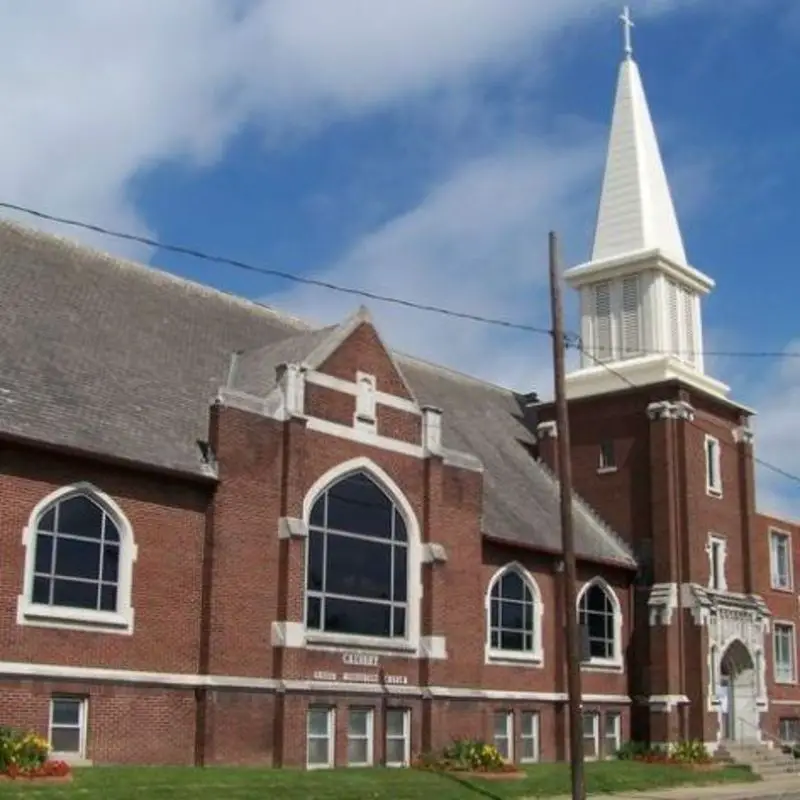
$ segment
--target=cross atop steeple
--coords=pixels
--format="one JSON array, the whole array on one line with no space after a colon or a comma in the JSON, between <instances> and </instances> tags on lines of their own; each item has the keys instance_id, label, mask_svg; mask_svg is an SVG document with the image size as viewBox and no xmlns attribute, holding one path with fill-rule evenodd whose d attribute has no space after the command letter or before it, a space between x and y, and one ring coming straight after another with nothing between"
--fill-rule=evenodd
<instances>
[{"instance_id":1,"label":"cross atop steeple","mask_svg":"<svg viewBox=\"0 0 800 800\"><path fill-rule=\"evenodd\" d=\"M631 32L633 27L635 27L634 23L632 19L629 6L625 6L620 19L623 24L624 44L624 51L627 59L631 59L633 54L632 41L632 36Z\"/></svg>"}]
</instances>

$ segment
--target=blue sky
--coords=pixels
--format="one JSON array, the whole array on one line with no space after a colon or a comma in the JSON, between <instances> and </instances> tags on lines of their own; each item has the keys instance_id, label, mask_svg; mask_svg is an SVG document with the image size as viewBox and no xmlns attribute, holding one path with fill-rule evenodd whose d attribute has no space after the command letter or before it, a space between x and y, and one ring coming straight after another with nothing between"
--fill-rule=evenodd
<instances>
[{"instance_id":1,"label":"blue sky","mask_svg":"<svg viewBox=\"0 0 800 800\"><path fill-rule=\"evenodd\" d=\"M562 233L568 263L588 256L621 45L618 2L602 0L454 0L387 2L383 0L197 0L187 3L68 0L54 9L43 0L0 0L0 21L5 39L0 80L7 105L0 137L0 199L347 285L535 325L547 325L546 234L551 227ZM794 260L800 246L795 188L800 182L796 75L800 74L800 16L792 0L642 0L633 3L634 45L666 162L690 260L719 283L703 308L707 350L800 350L793 303L800 285ZM372 303L378 326L397 347L520 389L550 393L548 341ZM800 392L800 359L709 358L709 369L732 384L735 397L758 408L758 454L800 474L800 434L791 429ZM333 321L354 308L358 300L92 236L93 244L320 321ZM763 476L759 485L766 505L792 510L796 498L791 483Z\"/></svg>"}]
</instances>

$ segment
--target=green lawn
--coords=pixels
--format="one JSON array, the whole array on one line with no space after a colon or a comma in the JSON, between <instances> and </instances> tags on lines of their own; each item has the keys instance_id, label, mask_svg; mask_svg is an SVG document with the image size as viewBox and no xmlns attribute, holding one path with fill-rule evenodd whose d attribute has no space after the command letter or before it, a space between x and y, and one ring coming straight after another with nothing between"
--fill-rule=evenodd
<instances>
[{"instance_id":1,"label":"green lawn","mask_svg":"<svg viewBox=\"0 0 800 800\"><path fill-rule=\"evenodd\" d=\"M510 798L551 797L569 793L569 767L563 763L532 766L526 780L499 783L407 770L342 770L310 772L238 768L121 768L101 767L77 770L73 783L59 786L26 785L21 781L0 783L0 798L34 798L41 800L60 798L87 800L156 800L163 798L202 800L251 800L269 798L280 800L418 800L434 797L438 800L506 800ZM587 764L587 783L590 792L601 793L752 780L752 774L746 769L733 767L714 772L691 772L681 767L617 761Z\"/></svg>"}]
</instances>

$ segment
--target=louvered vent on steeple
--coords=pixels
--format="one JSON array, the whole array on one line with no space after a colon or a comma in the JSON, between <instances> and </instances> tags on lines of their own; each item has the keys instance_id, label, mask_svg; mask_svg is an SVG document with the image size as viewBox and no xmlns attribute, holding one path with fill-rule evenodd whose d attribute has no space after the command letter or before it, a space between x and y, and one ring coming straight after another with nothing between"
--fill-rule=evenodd
<instances>
[{"instance_id":1,"label":"louvered vent on steeple","mask_svg":"<svg viewBox=\"0 0 800 800\"><path fill-rule=\"evenodd\" d=\"M622 286L621 332L622 350L622 357L627 358L640 355L642 351L641 330L641 318L640 285L639 276L635 275L623 278Z\"/></svg>"},{"instance_id":2,"label":"louvered vent on steeple","mask_svg":"<svg viewBox=\"0 0 800 800\"><path fill-rule=\"evenodd\" d=\"M603 281L594 286L594 318L595 322L594 355L599 361L607 361L613 358L612 322L611 303L611 285L609 281Z\"/></svg>"}]
</instances>

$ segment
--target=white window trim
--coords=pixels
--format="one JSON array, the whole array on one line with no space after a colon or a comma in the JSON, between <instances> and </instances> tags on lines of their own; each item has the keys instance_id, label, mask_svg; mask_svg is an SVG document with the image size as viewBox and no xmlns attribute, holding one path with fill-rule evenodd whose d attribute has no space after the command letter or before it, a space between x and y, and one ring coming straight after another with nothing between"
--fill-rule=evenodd
<instances>
[{"instance_id":1,"label":"white window trim","mask_svg":"<svg viewBox=\"0 0 800 800\"><path fill-rule=\"evenodd\" d=\"M53 728L65 728L74 726L54 725L53 719L55 702L60 701L77 702L79 706L79 719L78 723L79 737L79 749L78 753L68 752L51 751L50 757L54 759L68 762L77 760L82 761L86 760L88 733L88 699L84 697L79 697L66 694L57 694L50 697L48 729L48 742L53 742Z\"/></svg>"},{"instance_id":2,"label":"white window trim","mask_svg":"<svg viewBox=\"0 0 800 800\"><path fill-rule=\"evenodd\" d=\"M723 484L721 466L721 450L720 441L715 437L709 435L705 435L704 440L704 451L705 471L706 491L708 495L719 498L723 497ZM716 477L716 483L709 482L709 445L713 443L713 472Z\"/></svg>"},{"instance_id":3,"label":"white window trim","mask_svg":"<svg viewBox=\"0 0 800 800\"><path fill-rule=\"evenodd\" d=\"M513 562L498 569L489 581L485 596L485 624L486 628L485 643L485 664L528 664L538 667L542 667L544 663L542 632L544 609L540 587L532 574L522 565L518 562ZM534 616L533 647L531 651L509 651L491 647L491 593L495 583L501 579L509 571L516 571L532 593L534 605Z\"/></svg>"},{"instance_id":4,"label":"white window trim","mask_svg":"<svg viewBox=\"0 0 800 800\"><path fill-rule=\"evenodd\" d=\"M514 741L514 715L513 711L505 710L498 710L493 713L492 720L493 729L492 732L492 741L497 749L497 738L507 739L507 748L508 754L503 758L509 763L513 763L515 754ZM505 726L504 736L498 737L495 730L495 721L502 716Z\"/></svg>"},{"instance_id":5,"label":"white window trim","mask_svg":"<svg viewBox=\"0 0 800 800\"><path fill-rule=\"evenodd\" d=\"M309 548L306 540L304 559L305 565L303 576L303 615L301 624L304 632L304 646L310 643L329 646L339 649L360 648L371 648L386 651L410 652L418 658L421 654L420 619L422 591L421 571L422 567L422 550L420 528L415 512L405 494L394 480L369 457L357 457L333 467L315 481L306 494L303 501L303 521L309 526L312 507L321 494L331 485L356 472L364 472L380 486L397 506L404 518L407 535L408 579L407 610L407 635L405 639L376 637L334 633L307 629L305 625L308 598L306 593Z\"/></svg>"},{"instance_id":6,"label":"white window trim","mask_svg":"<svg viewBox=\"0 0 800 800\"><path fill-rule=\"evenodd\" d=\"M600 712L594 711L586 711L582 712L582 726L584 717L591 717L593 724L593 733L595 756L583 756L586 761L594 761L600 759ZM582 734L582 742L588 739L582 727L581 732Z\"/></svg>"},{"instance_id":7,"label":"white window trim","mask_svg":"<svg viewBox=\"0 0 800 800\"><path fill-rule=\"evenodd\" d=\"M374 708L354 706L348 709L348 728L347 733L348 755L348 767L371 767L374 763ZM360 741L366 739L367 747L367 760L364 762L351 762L349 758L349 744L351 740ZM350 722L353 712L366 714L366 736L356 735L352 734L350 728Z\"/></svg>"},{"instance_id":8,"label":"white window trim","mask_svg":"<svg viewBox=\"0 0 800 800\"><path fill-rule=\"evenodd\" d=\"M706 547L706 551L709 561L709 569L708 588L715 591L727 591L728 588L726 570L727 554L727 539L723 536L713 533L709 533ZM714 574L715 570L714 559L714 553L715 549L714 545L718 545L720 556L717 566L719 585L714 586Z\"/></svg>"},{"instance_id":9,"label":"white window trim","mask_svg":"<svg viewBox=\"0 0 800 800\"><path fill-rule=\"evenodd\" d=\"M329 707L310 705L307 710L306 715L306 768L310 770L325 769L332 769L335 765L335 732L336 728L335 719L335 708ZM327 761L323 764L312 764L309 759L310 753L310 743L312 739L324 739L328 742L327 752ZM311 733L310 724L310 717L312 711L326 712L327 729L325 737Z\"/></svg>"},{"instance_id":10,"label":"white window trim","mask_svg":"<svg viewBox=\"0 0 800 800\"><path fill-rule=\"evenodd\" d=\"M139 555L132 528L124 512L112 498L89 482L80 482L59 488L38 502L34 508L22 533L22 543L25 550L23 584L23 592L18 596L17 609L17 625L131 635L134 628L134 610L132 602L132 588L133 566ZM113 612L52 606L33 603L30 599L32 595L38 521L50 506L67 499L73 495L86 495L100 505L118 527L120 535L119 577L117 591L118 612Z\"/></svg>"},{"instance_id":11,"label":"white window trim","mask_svg":"<svg viewBox=\"0 0 800 800\"><path fill-rule=\"evenodd\" d=\"M612 604L613 616L614 658L603 658L591 657L581 663L581 668L593 671L612 671L617 672L623 670L622 639L623 617L620 601L616 593L606 581L598 576L589 581L583 586L578 594L576 602L576 613L580 619L580 608L583 595L593 586L598 584L607 594Z\"/></svg>"},{"instance_id":12,"label":"white window trim","mask_svg":"<svg viewBox=\"0 0 800 800\"><path fill-rule=\"evenodd\" d=\"M615 711L605 712L603 716L603 756L607 759L613 758L615 754L620 748L622 744L622 716L620 712ZM606 745L608 741L608 737L606 729L606 725L609 718L613 719L614 725L614 739L615 743L614 752L610 753L606 753Z\"/></svg>"},{"instance_id":13,"label":"white window trim","mask_svg":"<svg viewBox=\"0 0 800 800\"><path fill-rule=\"evenodd\" d=\"M386 755L385 761L387 767L400 768L406 767L410 765L411 739L410 709L388 708L386 711L387 715L393 712L402 714L403 728L402 740L403 742L403 763L397 762L389 761L388 756L388 741L400 739L400 737L390 734L388 728L388 724L386 727L386 738L384 743Z\"/></svg>"},{"instance_id":14,"label":"white window trim","mask_svg":"<svg viewBox=\"0 0 800 800\"><path fill-rule=\"evenodd\" d=\"M520 763L538 763L541 759L541 749L540 738L541 720L540 711L523 710L521 714L520 729ZM524 757L525 748L523 744L528 741L533 742L533 758L528 758ZM529 717L532 721L532 730L531 734L525 734L524 720Z\"/></svg>"},{"instance_id":15,"label":"white window trim","mask_svg":"<svg viewBox=\"0 0 800 800\"><path fill-rule=\"evenodd\" d=\"M774 680L776 684L787 685L794 685L797 681L797 651L796 630L794 622L786 620L774 620L772 625L773 637L773 668ZM791 662L792 676L790 680L779 678L777 655L777 640L776 633L779 628L784 629L788 629L790 633Z\"/></svg>"},{"instance_id":16,"label":"white window trim","mask_svg":"<svg viewBox=\"0 0 800 800\"><path fill-rule=\"evenodd\" d=\"M770 585L773 590L780 591L793 592L794 583L793 566L793 547L792 536L790 532L778 528L770 527L769 532L770 564ZM786 586L780 586L776 580L777 573L776 568L777 561L775 551L773 547L773 542L779 538L785 539L787 550L786 556L787 560L788 582Z\"/></svg>"}]
</instances>

